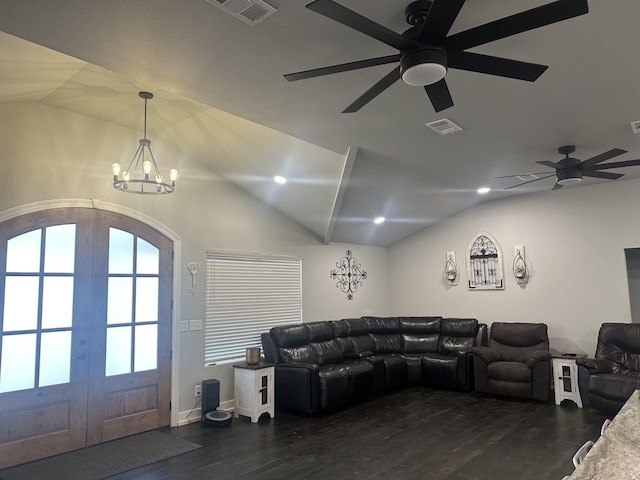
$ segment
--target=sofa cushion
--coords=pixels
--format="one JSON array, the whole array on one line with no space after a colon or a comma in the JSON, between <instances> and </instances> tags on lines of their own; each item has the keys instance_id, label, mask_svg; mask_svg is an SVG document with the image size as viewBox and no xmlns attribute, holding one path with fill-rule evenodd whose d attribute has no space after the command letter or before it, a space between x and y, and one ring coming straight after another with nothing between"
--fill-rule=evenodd
<instances>
[{"instance_id":1,"label":"sofa cushion","mask_svg":"<svg viewBox=\"0 0 640 480\"><path fill-rule=\"evenodd\" d=\"M283 362L289 362L304 363L317 364L317 358L309 343L298 347L282 347L278 349L281 358Z\"/></svg>"},{"instance_id":2,"label":"sofa cushion","mask_svg":"<svg viewBox=\"0 0 640 480\"><path fill-rule=\"evenodd\" d=\"M433 352L437 352L441 321L443 318L434 316L428 317L399 317L400 330L402 331L404 353L409 354L416 353Z\"/></svg>"},{"instance_id":3,"label":"sofa cushion","mask_svg":"<svg viewBox=\"0 0 640 480\"><path fill-rule=\"evenodd\" d=\"M341 363L343 359L343 353L337 341L332 339L330 340L319 342L313 342L310 344L312 349L316 356L318 365L337 364Z\"/></svg>"},{"instance_id":4,"label":"sofa cushion","mask_svg":"<svg viewBox=\"0 0 640 480\"><path fill-rule=\"evenodd\" d=\"M531 383L532 379L531 369L524 363L516 362L503 361L491 363L487 366L488 377L491 379L506 381L521 382Z\"/></svg>"},{"instance_id":5,"label":"sofa cushion","mask_svg":"<svg viewBox=\"0 0 640 480\"><path fill-rule=\"evenodd\" d=\"M442 317L436 316L418 317L420 316L414 316L410 317L398 317L401 332L408 334L439 334Z\"/></svg>"},{"instance_id":6,"label":"sofa cushion","mask_svg":"<svg viewBox=\"0 0 640 480\"><path fill-rule=\"evenodd\" d=\"M370 334L373 340L374 346L374 354L382 354L401 353L403 348L402 347L402 339L401 335L396 333L397 334Z\"/></svg>"},{"instance_id":7,"label":"sofa cushion","mask_svg":"<svg viewBox=\"0 0 640 480\"><path fill-rule=\"evenodd\" d=\"M640 389L640 377L634 377L616 374L595 374L590 376L589 381L589 392L604 398L624 403L636 389Z\"/></svg>"},{"instance_id":8,"label":"sofa cushion","mask_svg":"<svg viewBox=\"0 0 640 480\"><path fill-rule=\"evenodd\" d=\"M322 410L327 411L337 410L344 407L350 401L349 390L349 382L350 378L347 369L341 365L336 365L329 364L319 367L320 401Z\"/></svg>"},{"instance_id":9,"label":"sofa cushion","mask_svg":"<svg viewBox=\"0 0 640 480\"><path fill-rule=\"evenodd\" d=\"M369 332L369 326L367 322L362 318L349 318L344 320L344 322L347 327L347 332L349 336L354 336L367 335Z\"/></svg>"},{"instance_id":10,"label":"sofa cushion","mask_svg":"<svg viewBox=\"0 0 640 480\"><path fill-rule=\"evenodd\" d=\"M270 331L274 338L278 347L294 347L306 344L309 342L307 330L304 324L299 325L291 325L274 327L270 329Z\"/></svg>"},{"instance_id":11,"label":"sofa cushion","mask_svg":"<svg viewBox=\"0 0 640 480\"><path fill-rule=\"evenodd\" d=\"M409 354L416 353L437 352L440 335L436 334L410 334L402 333L404 353Z\"/></svg>"},{"instance_id":12,"label":"sofa cushion","mask_svg":"<svg viewBox=\"0 0 640 480\"><path fill-rule=\"evenodd\" d=\"M640 376L640 324L619 324L603 323L600 330L596 352L596 358L609 360L616 363L613 367L613 374Z\"/></svg>"},{"instance_id":13,"label":"sofa cushion","mask_svg":"<svg viewBox=\"0 0 640 480\"><path fill-rule=\"evenodd\" d=\"M441 333L438 344L438 352L454 354L468 351L475 346L476 340L476 336L478 332L478 323L477 319L467 318L444 318L441 323Z\"/></svg>"},{"instance_id":14,"label":"sofa cushion","mask_svg":"<svg viewBox=\"0 0 640 480\"><path fill-rule=\"evenodd\" d=\"M355 352L355 348L351 339L348 335L348 329L346 324L343 319L336 321L329 321L334 334L335 339L340 347L344 356Z\"/></svg>"},{"instance_id":15,"label":"sofa cushion","mask_svg":"<svg viewBox=\"0 0 640 480\"><path fill-rule=\"evenodd\" d=\"M422 371L422 383L426 385L433 386L451 388L456 388L458 384L458 357L435 353L431 353L423 356L421 361Z\"/></svg>"},{"instance_id":16,"label":"sofa cushion","mask_svg":"<svg viewBox=\"0 0 640 480\"><path fill-rule=\"evenodd\" d=\"M278 348L278 352L282 362L317 363L317 358L309 343L307 329L303 323L299 325L293 325L273 327L270 331Z\"/></svg>"},{"instance_id":17,"label":"sofa cushion","mask_svg":"<svg viewBox=\"0 0 640 480\"><path fill-rule=\"evenodd\" d=\"M325 341L334 339L334 333L330 323L327 321L319 321L315 322L311 322L303 324L307 330L307 334L309 342L314 342Z\"/></svg>"},{"instance_id":18,"label":"sofa cushion","mask_svg":"<svg viewBox=\"0 0 640 480\"><path fill-rule=\"evenodd\" d=\"M454 337L474 337L477 335L479 326L478 320L474 318L444 318L441 322L441 326L440 331L442 335Z\"/></svg>"},{"instance_id":19,"label":"sofa cushion","mask_svg":"<svg viewBox=\"0 0 640 480\"><path fill-rule=\"evenodd\" d=\"M399 321L397 317L362 317L369 326L369 333L382 334L398 333L400 329Z\"/></svg>"},{"instance_id":20,"label":"sofa cushion","mask_svg":"<svg viewBox=\"0 0 640 480\"><path fill-rule=\"evenodd\" d=\"M497 351L500 355L503 361L518 362L526 362L533 352L539 350L549 350L549 346L547 332L547 325L542 323L514 323L494 322L491 327L489 343L489 347Z\"/></svg>"},{"instance_id":21,"label":"sofa cushion","mask_svg":"<svg viewBox=\"0 0 640 480\"><path fill-rule=\"evenodd\" d=\"M363 335L350 337L354 348L355 352L374 352L375 348L374 342L372 336L368 335Z\"/></svg>"}]
</instances>

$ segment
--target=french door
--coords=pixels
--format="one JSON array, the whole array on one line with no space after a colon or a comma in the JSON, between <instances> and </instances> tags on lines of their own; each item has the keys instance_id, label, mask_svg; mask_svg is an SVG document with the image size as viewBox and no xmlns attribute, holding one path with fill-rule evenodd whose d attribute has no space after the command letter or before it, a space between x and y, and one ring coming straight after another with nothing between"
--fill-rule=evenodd
<instances>
[{"instance_id":1,"label":"french door","mask_svg":"<svg viewBox=\"0 0 640 480\"><path fill-rule=\"evenodd\" d=\"M172 281L172 241L157 231L130 217L95 209L71 208L44 211L17 217L0 225L0 468L118 438L169 424Z\"/></svg>"}]
</instances>

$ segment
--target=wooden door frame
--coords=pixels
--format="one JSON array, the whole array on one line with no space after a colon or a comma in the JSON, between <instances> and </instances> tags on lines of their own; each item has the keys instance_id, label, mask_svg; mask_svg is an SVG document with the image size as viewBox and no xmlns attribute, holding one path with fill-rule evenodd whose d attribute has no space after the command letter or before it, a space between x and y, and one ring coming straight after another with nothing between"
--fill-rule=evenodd
<instances>
[{"instance_id":1,"label":"wooden door frame","mask_svg":"<svg viewBox=\"0 0 640 480\"><path fill-rule=\"evenodd\" d=\"M130 208L94 199L57 199L47 201L35 202L11 208L0 212L0 223L25 214L59 208L89 208L108 211L127 216L139 221L153 228L167 237L173 242L174 255L173 262L173 305L171 323L172 338L171 379L171 404L175 407L171 409L170 425L175 427L179 425L178 396L179 389L177 384L178 374L179 345L178 318L180 310L180 287L181 283L180 279L181 249L181 238L173 231L165 225L146 215Z\"/></svg>"}]
</instances>

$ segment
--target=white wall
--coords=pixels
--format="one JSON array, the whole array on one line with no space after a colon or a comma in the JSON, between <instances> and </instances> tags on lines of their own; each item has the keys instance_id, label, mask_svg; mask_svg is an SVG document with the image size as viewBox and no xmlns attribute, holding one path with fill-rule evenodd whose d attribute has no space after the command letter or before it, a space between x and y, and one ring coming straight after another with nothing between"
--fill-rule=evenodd
<instances>
[{"instance_id":1,"label":"white wall","mask_svg":"<svg viewBox=\"0 0 640 480\"><path fill-rule=\"evenodd\" d=\"M624 248L640 246L640 180L619 180L485 202L388 248L390 299L390 309L393 314L433 314L449 316L472 316L489 325L494 321L515 322L544 322L549 326L550 346L553 351L594 354L599 325L604 322L631 322ZM468 291L465 257L469 242L480 232L488 232L498 241L504 256L505 289L497 291ZM511 271L514 245L524 245L531 276L529 283L524 286L517 285ZM458 286L450 287L443 279L446 251L456 251L462 280Z\"/></svg>"},{"instance_id":2,"label":"white wall","mask_svg":"<svg viewBox=\"0 0 640 480\"><path fill-rule=\"evenodd\" d=\"M180 238L179 292L173 292L178 309L177 320L204 319L205 302L204 289L206 249L285 254L303 256L303 316L305 321L343 318L368 314L388 315L386 249L344 245L323 245L318 237L280 213L268 207L197 163L168 150L159 139L153 139L154 152L162 168L177 167L180 173L176 190L172 195L147 197L126 194L114 190L111 185L111 162L128 160L137 144L139 132L43 104L0 104L0 147L2 167L0 178L0 212L32 203L60 199L95 199L138 211L176 233ZM175 380L179 399L177 411L188 412L194 405L193 387L204 379L215 378L221 380L221 402L233 400L233 372L230 366L204 368L203 332L179 332L174 328L174 335L178 335L178 374ZM328 275L347 248L351 249L369 275L363 286L349 302ZM189 262L199 262L201 266L195 295L190 294L191 277L186 267Z\"/></svg>"}]
</instances>

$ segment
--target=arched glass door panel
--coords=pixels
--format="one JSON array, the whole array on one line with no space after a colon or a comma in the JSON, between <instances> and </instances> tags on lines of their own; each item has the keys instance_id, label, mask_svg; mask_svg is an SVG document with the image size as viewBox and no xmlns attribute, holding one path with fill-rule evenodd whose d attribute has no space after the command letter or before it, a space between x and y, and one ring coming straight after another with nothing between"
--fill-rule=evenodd
<instances>
[{"instance_id":1,"label":"arched glass door panel","mask_svg":"<svg viewBox=\"0 0 640 480\"><path fill-rule=\"evenodd\" d=\"M7 245L0 352L0 393L69 383L71 371L71 347L73 312L75 248L76 225L66 224L37 229L15 236L7 241Z\"/></svg>"}]
</instances>

